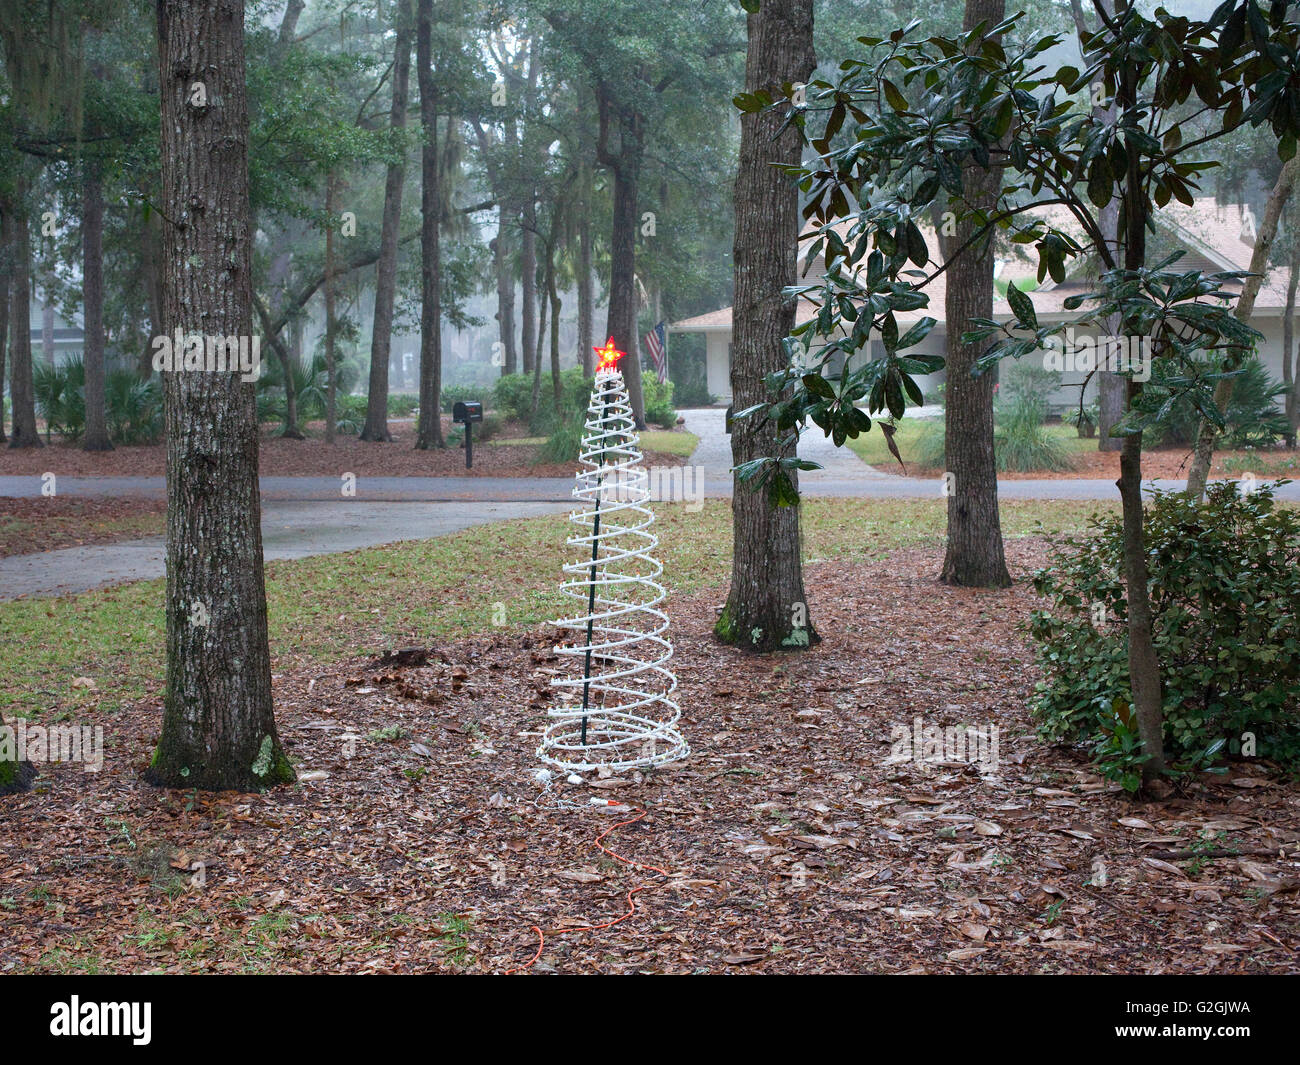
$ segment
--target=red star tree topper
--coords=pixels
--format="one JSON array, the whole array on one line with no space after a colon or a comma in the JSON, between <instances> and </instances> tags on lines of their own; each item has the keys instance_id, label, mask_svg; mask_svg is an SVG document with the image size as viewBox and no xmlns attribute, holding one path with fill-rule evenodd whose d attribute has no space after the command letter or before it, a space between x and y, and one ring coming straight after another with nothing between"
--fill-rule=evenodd
<instances>
[{"instance_id":1,"label":"red star tree topper","mask_svg":"<svg viewBox=\"0 0 1300 1065\"><path fill-rule=\"evenodd\" d=\"M626 353L617 349L614 342L614 338L610 336L604 346L597 346L593 349L598 357L597 372L611 372L617 370L617 363Z\"/></svg>"}]
</instances>

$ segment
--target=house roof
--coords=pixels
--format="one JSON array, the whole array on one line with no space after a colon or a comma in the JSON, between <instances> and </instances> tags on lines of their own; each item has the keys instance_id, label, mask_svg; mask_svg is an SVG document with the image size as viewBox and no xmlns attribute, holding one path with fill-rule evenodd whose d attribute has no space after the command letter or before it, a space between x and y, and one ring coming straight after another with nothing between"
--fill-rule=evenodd
<instances>
[{"instance_id":1,"label":"house roof","mask_svg":"<svg viewBox=\"0 0 1300 1065\"><path fill-rule=\"evenodd\" d=\"M1174 269L1247 270L1253 249L1253 227L1247 224L1248 210L1239 205L1219 205L1212 196L1198 199L1192 208L1175 202L1158 213L1156 223L1187 247L1188 251ZM1037 263L1017 247L1015 256L1000 260L998 280L1014 280L1018 287L1032 291L1035 309L1040 318L1051 320L1066 314L1064 303L1069 296L1089 291L1093 282L1068 280L1058 286L1049 281L1037 286ZM1255 313L1262 316L1279 316L1286 306L1286 272L1275 268L1268 272L1257 299ZM668 328L674 332L730 333L732 326L732 307L727 307L672 323ZM929 308L897 314L901 326L927 315L938 319L942 330L947 274L942 272L923 288L929 297ZM1041 209L1041 214L1057 228L1078 231L1078 225L1062 206L1054 205ZM825 270L819 255L804 275L802 251L815 236L814 231L805 231L800 240L800 284L813 280ZM920 224L932 261L940 261L937 238L932 224ZM814 318L817 306L802 297L796 312L797 325ZM1010 308L1001 293L995 293L993 318L1011 318ZM844 236L852 223L846 220L833 227ZM1240 292L1239 283L1224 286L1229 292Z\"/></svg>"}]
</instances>

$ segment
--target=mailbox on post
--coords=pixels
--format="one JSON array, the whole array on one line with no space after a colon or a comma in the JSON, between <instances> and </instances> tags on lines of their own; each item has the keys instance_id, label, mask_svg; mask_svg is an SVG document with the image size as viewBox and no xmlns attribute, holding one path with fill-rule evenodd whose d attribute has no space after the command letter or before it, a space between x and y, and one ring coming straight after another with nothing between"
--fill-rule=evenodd
<instances>
[{"instance_id":1,"label":"mailbox on post","mask_svg":"<svg viewBox=\"0 0 1300 1065\"><path fill-rule=\"evenodd\" d=\"M451 409L451 421L457 421L465 427L465 469L472 469L474 462L474 423L484 420L484 405L475 399L468 399L463 403L453 403Z\"/></svg>"},{"instance_id":2,"label":"mailbox on post","mask_svg":"<svg viewBox=\"0 0 1300 1065\"><path fill-rule=\"evenodd\" d=\"M472 468L472 424L483 420L483 406L481 401L466 401L454 403L452 412L453 422L464 424L465 430L466 469Z\"/></svg>"}]
</instances>

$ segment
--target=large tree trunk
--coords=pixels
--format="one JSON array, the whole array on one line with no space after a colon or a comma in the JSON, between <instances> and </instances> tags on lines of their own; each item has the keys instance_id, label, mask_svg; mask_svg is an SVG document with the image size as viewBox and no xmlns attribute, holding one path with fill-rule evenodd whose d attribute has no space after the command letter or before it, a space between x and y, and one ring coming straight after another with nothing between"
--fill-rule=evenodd
<instances>
[{"instance_id":1,"label":"large tree trunk","mask_svg":"<svg viewBox=\"0 0 1300 1065\"><path fill-rule=\"evenodd\" d=\"M95 161L86 161L84 165L82 234L83 238L84 395L85 425L83 449L87 451L107 451L113 449L106 426L105 368L105 341L103 323L103 192L100 176Z\"/></svg>"},{"instance_id":2,"label":"large tree trunk","mask_svg":"<svg viewBox=\"0 0 1300 1065\"><path fill-rule=\"evenodd\" d=\"M167 454L167 663L162 732L148 775L153 782L172 787L249 790L293 780L295 773L281 749L273 713L258 485L258 434L254 383L241 381L238 372L172 371L162 373ZM248 190L248 120L245 79L243 0L158 0L164 235L163 267L165 332L251 338L251 244ZM195 80L207 84L208 106L197 108L188 103Z\"/></svg>"},{"instance_id":3,"label":"large tree trunk","mask_svg":"<svg viewBox=\"0 0 1300 1065\"><path fill-rule=\"evenodd\" d=\"M12 427L9 447L14 448L38 448L44 446L36 429L36 424L30 320L31 308L31 256L25 185L21 173L15 181L17 188L12 204L12 240L11 317L10 396L12 404Z\"/></svg>"},{"instance_id":4,"label":"large tree trunk","mask_svg":"<svg viewBox=\"0 0 1300 1065\"><path fill-rule=\"evenodd\" d=\"M376 286L368 387L367 416L359 438L365 441L388 442L392 439L387 420L392 326L394 310L399 227L406 165L404 157L387 167L379 259L376 274ZM400 0L397 5L395 54L393 72L393 91L390 112L390 129L396 137L405 130L408 98L411 33L408 1Z\"/></svg>"},{"instance_id":5,"label":"large tree trunk","mask_svg":"<svg viewBox=\"0 0 1300 1065\"><path fill-rule=\"evenodd\" d=\"M964 344L960 338L973 317L992 317L993 291L993 244L991 235L987 243L974 245L958 256L949 267L945 301L947 347L945 429L945 470L952 475L947 503L947 545L940 580L950 584L979 587L1005 587L1011 583L1005 560L998 505L993 416L993 374L972 377L972 368L982 351L980 343ZM967 202L990 210L996 202L1001 183L1001 170L969 168L964 175ZM967 0L964 23L967 32L982 22L998 23L1004 15L1005 0ZM951 248L961 248L982 228L975 220L964 220L950 240Z\"/></svg>"},{"instance_id":6,"label":"large tree trunk","mask_svg":"<svg viewBox=\"0 0 1300 1065\"><path fill-rule=\"evenodd\" d=\"M1290 261L1285 309L1283 320L1283 340L1282 359L1283 381L1285 385L1284 408L1288 429L1286 440L1287 445L1292 448L1296 447L1297 430L1300 426L1300 403L1297 396L1297 377L1295 355L1295 316L1297 297L1297 289L1300 284L1300 252L1294 252Z\"/></svg>"},{"instance_id":7,"label":"large tree trunk","mask_svg":"<svg viewBox=\"0 0 1300 1065\"><path fill-rule=\"evenodd\" d=\"M1234 310L1234 316L1243 323L1249 321L1267 268L1282 212L1293 191L1300 169L1300 157L1294 156L1284 164L1267 203L1259 228L1249 267L1251 276L1246 279ZM1199 425L1196 444L1188 475L1187 493L1198 500L1203 497L1214 450L1219 432L1208 419L1202 418ZM1220 412L1226 412L1236 380L1227 378L1217 381L1214 392L1214 401ZM1245 360L1240 353L1230 359L1230 366L1237 367Z\"/></svg>"},{"instance_id":8,"label":"large tree trunk","mask_svg":"<svg viewBox=\"0 0 1300 1065\"><path fill-rule=\"evenodd\" d=\"M415 448L424 450L444 447L440 411L441 343L440 284L440 224L441 202L439 182L437 114L438 99L432 66L432 0L418 0L416 56L418 85L421 98L421 117L423 129L421 210L422 290L421 341L419 380L419 415Z\"/></svg>"},{"instance_id":9,"label":"large tree trunk","mask_svg":"<svg viewBox=\"0 0 1300 1065\"><path fill-rule=\"evenodd\" d=\"M797 188L781 169L799 163L801 139L792 128L777 136L785 117L776 111L742 115L739 169L734 191L735 219L734 258L735 295L733 352L730 373L736 410L771 400L763 378L788 364L781 342L794 325L795 303L782 294L783 288L795 283L799 220ZM721 641L757 651L805 647L818 639L808 612L801 567L800 507L775 507L767 493L735 480L733 488L733 570L728 600L714 630ZM748 45L745 92L778 91L783 84L805 82L814 68L812 0L764 0L758 11L747 15ZM734 465L764 457L788 457L795 448L779 444L781 435L770 418L752 416L735 421L731 435Z\"/></svg>"}]
</instances>

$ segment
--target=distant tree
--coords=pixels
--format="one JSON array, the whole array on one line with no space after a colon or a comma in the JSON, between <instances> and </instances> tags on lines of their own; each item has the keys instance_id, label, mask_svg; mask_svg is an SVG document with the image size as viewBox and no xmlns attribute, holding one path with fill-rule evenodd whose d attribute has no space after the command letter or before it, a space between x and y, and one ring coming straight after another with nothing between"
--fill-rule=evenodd
<instances>
[{"instance_id":1,"label":"distant tree","mask_svg":"<svg viewBox=\"0 0 1300 1065\"><path fill-rule=\"evenodd\" d=\"M407 162L405 133L408 96L412 20L409 0L398 0L394 7L395 39L389 126L394 139L389 149L395 156L387 165L379 260L376 272L375 304L372 332L366 421L359 438L368 441L391 441L387 418L391 340L396 283L397 258L402 199Z\"/></svg>"},{"instance_id":2,"label":"distant tree","mask_svg":"<svg viewBox=\"0 0 1300 1065\"><path fill-rule=\"evenodd\" d=\"M443 200L439 184L440 174L438 148L438 90L433 67L433 0L417 0L416 57L423 141L421 156L421 338L419 380L419 411L415 448L423 450L444 447L440 411L441 346L440 231Z\"/></svg>"},{"instance_id":3,"label":"distant tree","mask_svg":"<svg viewBox=\"0 0 1300 1065\"><path fill-rule=\"evenodd\" d=\"M293 780L295 774L281 748L273 712L258 484L258 430L254 385L234 373L169 371L162 374L167 450L167 663L162 732L148 775L153 782L166 786L248 790ZM164 325L167 332L249 338L251 334L251 238L248 171L249 124L245 85L243 0L160 0L157 7L162 140Z\"/></svg>"}]
</instances>

